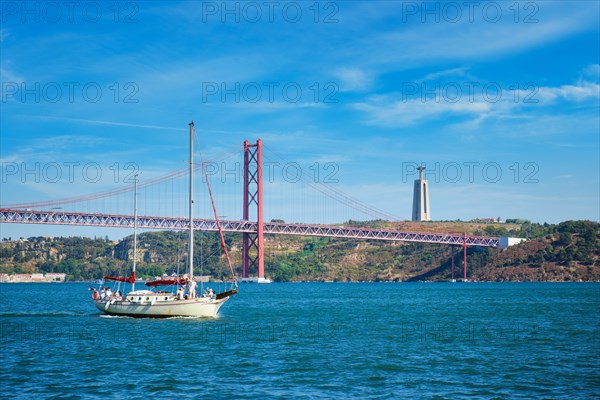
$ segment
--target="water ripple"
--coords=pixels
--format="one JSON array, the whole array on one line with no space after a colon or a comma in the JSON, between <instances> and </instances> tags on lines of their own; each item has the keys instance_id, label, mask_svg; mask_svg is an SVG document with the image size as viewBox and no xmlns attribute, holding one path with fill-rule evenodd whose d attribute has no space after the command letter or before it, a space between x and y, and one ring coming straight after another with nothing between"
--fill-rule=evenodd
<instances>
[{"instance_id":1,"label":"water ripple","mask_svg":"<svg viewBox=\"0 0 600 400\"><path fill-rule=\"evenodd\" d=\"M144 399L150 397L196 398L204 393L219 397L256 398L445 398L599 398L600 377L600 284L414 284L295 284L249 285L222 308L220 319L171 318L158 320L102 316L90 301L86 284L40 285L14 285L3 287L5 301L0 304L0 378L5 388L0 398L113 398Z\"/></svg>"}]
</instances>

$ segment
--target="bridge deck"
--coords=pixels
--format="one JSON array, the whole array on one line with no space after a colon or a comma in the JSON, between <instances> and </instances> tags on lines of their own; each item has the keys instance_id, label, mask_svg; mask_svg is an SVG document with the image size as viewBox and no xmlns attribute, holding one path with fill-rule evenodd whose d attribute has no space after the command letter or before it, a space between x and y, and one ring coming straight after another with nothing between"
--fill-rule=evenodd
<instances>
[{"instance_id":1,"label":"bridge deck","mask_svg":"<svg viewBox=\"0 0 600 400\"><path fill-rule=\"evenodd\" d=\"M371 229L325 225L314 225L266 222L263 230L267 234L276 234L306 236L319 236L343 238L416 242L463 245L465 239L463 235L457 234L446 234L405 232L382 229ZM64 225L133 228L134 217L129 215L118 215L79 213L59 211L41 211L14 209L0 209L0 223L53 224ZM164 217L154 216L137 216L137 224L139 228L184 230L190 226L187 218ZM257 232L257 222L247 221L225 220L220 222L222 229L227 232ZM475 246L498 247L500 239L492 237L466 236L466 246ZM194 219L194 228L198 230L214 231L218 230L216 221L211 219Z\"/></svg>"}]
</instances>

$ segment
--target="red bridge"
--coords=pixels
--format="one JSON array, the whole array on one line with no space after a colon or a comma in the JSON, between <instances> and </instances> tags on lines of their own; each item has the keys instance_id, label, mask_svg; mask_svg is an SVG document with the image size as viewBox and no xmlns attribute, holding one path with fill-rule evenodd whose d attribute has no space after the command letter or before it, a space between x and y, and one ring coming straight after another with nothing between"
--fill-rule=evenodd
<instances>
[{"instance_id":1,"label":"red bridge","mask_svg":"<svg viewBox=\"0 0 600 400\"><path fill-rule=\"evenodd\" d=\"M264 234L273 234L377 240L398 241L458 245L462 247L464 259L463 266L464 277L466 281L466 247L472 246L499 247L499 238L472 236L465 234L446 234L407 232L385 229L369 229L344 226L263 222L262 143L260 139L254 145L244 141L244 187L243 220L220 220L223 231L243 233L243 276L247 277L250 270L256 269L259 277L264 277ZM134 217L129 215L71 212L54 209L47 211L33 209L79 202L111 196L132 190L128 188L114 191L56 201L11 205L0 209L0 223L43 224L132 228L134 223ZM138 228L183 230L189 228L189 222L187 218L157 216L137 216L137 224ZM194 219L194 226L196 230L214 231L218 230L216 221L212 219ZM249 216L251 207L256 207L257 221L250 221Z\"/></svg>"}]
</instances>

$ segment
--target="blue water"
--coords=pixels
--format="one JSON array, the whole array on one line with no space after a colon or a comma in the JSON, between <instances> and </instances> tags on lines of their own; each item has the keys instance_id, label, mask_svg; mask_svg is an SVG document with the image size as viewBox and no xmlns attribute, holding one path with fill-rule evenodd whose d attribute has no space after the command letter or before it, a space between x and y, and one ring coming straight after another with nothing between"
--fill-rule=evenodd
<instances>
[{"instance_id":1,"label":"blue water","mask_svg":"<svg viewBox=\"0 0 600 400\"><path fill-rule=\"evenodd\" d=\"M316 283L256 285L242 285L240 293L224 305L217 320L177 319L160 320L102 317L93 305L86 284L69 283L61 284L0 284L0 398L188 398L206 395L216 398L452 398L600 398L600 285L581 283L359 283Z\"/></svg>"}]
</instances>

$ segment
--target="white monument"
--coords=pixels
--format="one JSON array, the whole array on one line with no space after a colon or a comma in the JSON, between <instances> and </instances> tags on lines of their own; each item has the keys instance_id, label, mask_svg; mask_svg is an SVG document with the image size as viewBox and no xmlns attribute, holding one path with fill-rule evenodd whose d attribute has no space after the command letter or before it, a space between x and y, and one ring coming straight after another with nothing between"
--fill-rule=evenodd
<instances>
[{"instance_id":1,"label":"white monument","mask_svg":"<svg viewBox=\"0 0 600 400\"><path fill-rule=\"evenodd\" d=\"M413 207L412 216L412 221L427 221L431 220L430 211L429 192L428 185L428 181L423 178L423 172L426 168L421 165L417 168L419 171L419 179L414 181Z\"/></svg>"}]
</instances>

